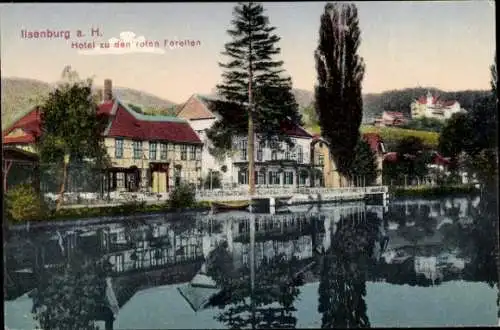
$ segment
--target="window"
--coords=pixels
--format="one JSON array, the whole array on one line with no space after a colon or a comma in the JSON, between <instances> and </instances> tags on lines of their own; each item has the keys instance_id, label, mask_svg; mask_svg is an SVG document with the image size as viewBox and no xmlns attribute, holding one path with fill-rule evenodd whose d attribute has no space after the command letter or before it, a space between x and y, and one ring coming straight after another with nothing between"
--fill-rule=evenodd
<instances>
[{"instance_id":1,"label":"window","mask_svg":"<svg viewBox=\"0 0 500 330\"><path fill-rule=\"evenodd\" d=\"M190 160L196 160L196 148L197 150L196 146L190 146Z\"/></svg>"},{"instance_id":2,"label":"window","mask_svg":"<svg viewBox=\"0 0 500 330\"><path fill-rule=\"evenodd\" d=\"M266 184L266 179L265 172L263 171L259 171L257 174L257 184Z\"/></svg>"},{"instance_id":3,"label":"window","mask_svg":"<svg viewBox=\"0 0 500 330\"><path fill-rule=\"evenodd\" d=\"M245 140L241 140L239 144L240 154L240 160L247 160L247 141Z\"/></svg>"},{"instance_id":4,"label":"window","mask_svg":"<svg viewBox=\"0 0 500 330\"><path fill-rule=\"evenodd\" d=\"M263 159L263 149L265 145L265 141L260 141L258 145L257 152L257 161L262 161Z\"/></svg>"},{"instance_id":5,"label":"window","mask_svg":"<svg viewBox=\"0 0 500 330\"><path fill-rule=\"evenodd\" d=\"M284 184L291 185L293 184L293 172L285 172L284 175Z\"/></svg>"},{"instance_id":6,"label":"window","mask_svg":"<svg viewBox=\"0 0 500 330\"><path fill-rule=\"evenodd\" d=\"M119 138L116 138L115 141L115 158L122 158L123 156L123 139Z\"/></svg>"},{"instance_id":7,"label":"window","mask_svg":"<svg viewBox=\"0 0 500 330\"><path fill-rule=\"evenodd\" d=\"M202 158L202 147L198 147L197 150L197 154L196 158L197 160L201 160Z\"/></svg>"},{"instance_id":8,"label":"window","mask_svg":"<svg viewBox=\"0 0 500 330\"><path fill-rule=\"evenodd\" d=\"M246 170L240 170L238 174L238 183L241 184L248 184L248 171Z\"/></svg>"},{"instance_id":9,"label":"window","mask_svg":"<svg viewBox=\"0 0 500 330\"><path fill-rule=\"evenodd\" d=\"M290 145L287 144L286 146L285 155L285 159L287 160L291 160L291 149Z\"/></svg>"},{"instance_id":10,"label":"window","mask_svg":"<svg viewBox=\"0 0 500 330\"><path fill-rule=\"evenodd\" d=\"M318 165L319 165L323 166L324 164L324 156L323 154L319 154L318 157Z\"/></svg>"},{"instance_id":11,"label":"window","mask_svg":"<svg viewBox=\"0 0 500 330\"><path fill-rule=\"evenodd\" d=\"M167 144L165 143L161 143L160 146L160 159L162 160L166 160L167 158Z\"/></svg>"},{"instance_id":12,"label":"window","mask_svg":"<svg viewBox=\"0 0 500 330\"><path fill-rule=\"evenodd\" d=\"M271 159L273 160L277 160L278 158L278 154L276 150L273 150L271 154Z\"/></svg>"},{"instance_id":13,"label":"window","mask_svg":"<svg viewBox=\"0 0 500 330\"><path fill-rule=\"evenodd\" d=\"M181 160L187 160L187 145L182 145L180 146L181 148Z\"/></svg>"},{"instance_id":14,"label":"window","mask_svg":"<svg viewBox=\"0 0 500 330\"><path fill-rule=\"evenodd\" d=\"M116 186L118 189L126 187L125 186L125 174L122 172L117 172L116 175Z\"/></svg>"},{"instance_id":15,"label":"window","mask_svg":"<svg viewBox=\"0 0 500 330\"><path fill-rule=\"evenodd\" d=\"M156 160L157 148L157 142L149 142L149 159L152 160Z\"/></svg>"},{"instance_id":16,"label":"window","mask_svg":"<svg viewBox=\"0 0 500 330\"><path fill-rule=\"evenodd\" d=\"M298 145L297 148L298 163L303 163L304 157L303 150L301 145Z\"/></svg>"},{"instance_id":17,"label":"window","mask_svg":"<svg viewBox=\"0 0 500 330\"><path fill-rule=\"evenodd\" d=\"M307 176L308 176L307 172L306 171L302 171L299 177L299 184L302 185L306 185Z\"/></svg>"},{"instance_id":18,"label":"window","mask_svg":"<svg viewBox=\"0 0 500 330\"><path fill-rule=\"evenodd\" d=\"M275 171L271 171L270 173L269 171L269 184L280 184L280 173L279 173Z\"/></svg>"},{"instance_id":19,"label":"window","mask_svg":"<svg viewBox=\"0 0 500 330\"><path fill-rule=\"evenodd\" d=\"M133 153L134 159L141 159L142 153L142 141L133 141Z\"/></svg>"}]
</instances>

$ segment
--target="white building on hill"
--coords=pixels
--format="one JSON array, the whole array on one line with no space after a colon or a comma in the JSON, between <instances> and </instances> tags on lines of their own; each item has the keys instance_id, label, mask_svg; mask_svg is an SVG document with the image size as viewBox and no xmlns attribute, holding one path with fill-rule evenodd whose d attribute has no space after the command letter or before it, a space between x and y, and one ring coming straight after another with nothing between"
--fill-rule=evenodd
<instances>
[{"instance_id":1,"label":"white building on hill","mask_svg":"<svg viewBox=\"0 0 500 330\"><path fill-rule=\"evenodd\" d=\"M425 117L429 118L433 118L441 120L448 120L453 114L465 111L456 100L446 101L440 100L438 96L433 96L429 91L426 97L421 97L413 102L412 101L411 108L411 112L412 118L421 118Z\"/></svg>"}]
</instances>

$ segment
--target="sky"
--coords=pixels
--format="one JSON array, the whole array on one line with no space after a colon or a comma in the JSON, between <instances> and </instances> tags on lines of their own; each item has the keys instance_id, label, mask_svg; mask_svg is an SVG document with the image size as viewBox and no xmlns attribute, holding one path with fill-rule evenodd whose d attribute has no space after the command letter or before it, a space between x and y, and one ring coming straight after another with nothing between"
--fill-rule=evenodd
<instances>
[{"instance_id":1,"label":"sky","mask_svg":"<svg viewBox=\"0 0 500 330\"><path fill-rule=\"evenodd\" d=\"M210 93L216 84L220 83L222 70L217 63L228 60L220 54L229 38L226 29L231 28L232 10L236 3L212 3L22 3L0 4L1 77L19 77L51 82L58 80L65 65L70 65L83 77L93 77L96 85L101 85L105 78L113 79L113 86L137 89L177 103L185 102L193 93ZM446 91L473 89L489 89L490 73L489 68L495 56L495 10L493 1L476 0L472 1L403 1L357 2L362 41L358 52L365 60L366 70L363 83L363 93L377 93L387 90L419 86L439 88ZM318 42L319 25L325 2L265 2L264 9L280 38L281 55L277 58L284 61L284 68L292 78L294 88L313 90L317 78L313 54ZM70 31L70 38L35 39L23 38L22 31ZM72 44L96 41L97 49L84 51L72 48ZM128 52L115 50L113 46L118 37L132 45ZM144 41L160 41L160 48L134 46ZM110 50L100 49L100 45L112 38ZM179 41L191 40L195 45L179 47ZM91 29L99 29L100 36L91 37ZM81 30L85 36L77 37L77 30Z\"/></svg>"}]
</instances>

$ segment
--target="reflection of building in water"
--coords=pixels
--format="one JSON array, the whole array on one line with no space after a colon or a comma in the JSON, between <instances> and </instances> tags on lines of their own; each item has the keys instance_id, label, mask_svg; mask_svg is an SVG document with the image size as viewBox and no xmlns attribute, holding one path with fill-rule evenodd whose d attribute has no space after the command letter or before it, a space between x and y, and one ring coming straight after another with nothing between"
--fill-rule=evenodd
<instances>
[{"instance_id":1,"label":"reflection of building in water","mask_svg":"<svg viewBox=\"0 0 500 330\"><path fill-rule=\"evenodd\" d=\"M294 257L299 260L305 260L313 257L313 253L312 238L309 236L302 236L296 239L285 241L274 241L255 242L255 263L258 268L261 264L263 260L270 260L275 257L282 255L286 261L290 261ZM249 254L250 252L250 244L236 243L233 252L233 262L235 267L238 268L242 266L248 266L250 258Z\"/></svg>"},{"instance_id":2,"label":"reflection of building in water","mask_svg":"<svg viewBox=\"0 0 500 330\"><path fill-rule=\"evenodd\" d=\"M418 274L423 274L425 277L433 282L438 278L442 279L442 273L438 271L437 264L437 257L415 257L414 262L415 272Z\"/></svg>"},{"instance_id":3,"label":"reflection of building in water","mask_svg":"<svg viewBox=\"0 0 500 330\"><path fill-rule=\"evenodd\" d=\"M177 235L170 231L159 246L151 245L152 242L148 240L135 241L135 247L120 251L107 254L105 256L113 266L113 271L118 273L132 270L145 269L183 262L188 260L192 260L203 257L203 239L201 235L194 235L186 234Z\"/></svg>"}]
</instances>

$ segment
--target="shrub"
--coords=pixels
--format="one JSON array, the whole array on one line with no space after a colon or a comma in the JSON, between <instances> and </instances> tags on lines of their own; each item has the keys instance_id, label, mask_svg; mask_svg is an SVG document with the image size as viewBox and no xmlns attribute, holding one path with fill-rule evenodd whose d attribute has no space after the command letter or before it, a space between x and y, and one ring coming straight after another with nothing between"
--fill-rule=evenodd
<instances>
[{"instance_id":1,"label":"shrub","mask_svg":"<svg viewBox=\"0 0 500 330\"><path fill-rule=\"evenodd\" d=\"M208 174L207 175L204 182L204 188L207 189L216 189L221 188L221 183L220 172L216 171L213 171L210 176L210 173Z\"/></svg>"},{"instance_id":2,"label":"shrub","mask_svg":"<svg viewBox=\"0 0 500 330\"><path fill-rule=\"evenodd\" d=\"M43 220L47 213L47 207L40 195L38 194L30 184L20 184L11 189L7 192L5 197L6 205L6 214L8 219L17 222L22 221Z\"/></svg>"},{"instance_id":3,"label":"shrub","mask_svg":"<svg viewBox=\"0 0 500 330\"><path fill-rule=\"evenodd\" d=\"M194 206L196 202L196 198L195 191L190 185L185 184L181 184L176 186L170 194L170 198L168 202L168 206L175 209L188 208Z\"/></svg>"}]
</instances>

